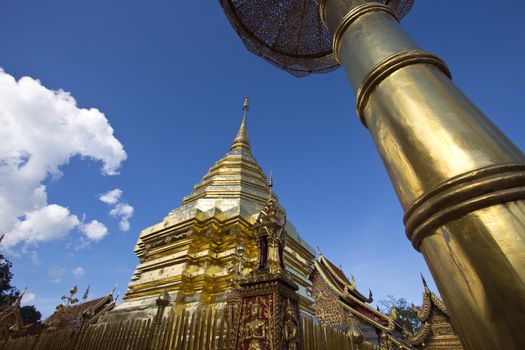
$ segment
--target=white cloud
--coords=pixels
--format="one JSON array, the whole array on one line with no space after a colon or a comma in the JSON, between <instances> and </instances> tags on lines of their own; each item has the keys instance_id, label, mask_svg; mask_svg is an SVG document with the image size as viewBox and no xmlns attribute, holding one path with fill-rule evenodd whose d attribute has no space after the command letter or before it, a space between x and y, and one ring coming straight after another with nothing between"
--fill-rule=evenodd
<instances>
[{"instance_id":1,"label":"white cloud","mask_svg":"<svg viewBox=\"0 0 525 350\"><path fill-rule=\"evenodd\" d=\"M101 201L107 204L112 205L116 204L119 200L123 192L123 191L117 188L112 190L111 190L99 196L100 201Z\"/></svg>"},{"instance_id":2,"label":"white cloud","mask_svg":"<svg viewBox=\"0 0 525 350\"><path fill-rule=\"evenodd\" d=\"M64 237L72 229L76 227L79 223L77 216L70 214L69 209L55 204L51 204L27 213L22 220L18 220L10 232L5 237L2 243L9 247L14 246L20 242L32 243L36 243Z\"/></svg>"},{"instance_id":3,"label":"white cloud","mask_svg":"<svg viewBox=\"0 0 525 350\"><path fill-rule=\"evenodd\" d=\"M106 226L102 223L97 221L98 220L94 220L89 223L80 225L80 230L91 240L99 240L106 236L108 234L108 230Z\"/></svg>"},{"instance_id":4,"label":"white cloud","mask_svg":"<svg viewBox=\"0 0 525 350\"><path fill-rule=\"evenodd\" d=\"M119 203L109 212L110 216L115 217L119 217L120 218L119 227L122 231L128 231L130 228L129 219L133 216L134 208L130 205L126 203Z\"/></svg>"},{"instance_id":5,"label":"white cloud","mask_svg":"<svg viewBox=\"0 0 525 350\"><path fill-rule=\"evenodd\" d=\"M132 206L127 203L119 201L124 191L117 188L105 193L101 195L99 195L99 199L103 202L113 207L109 213L110 216L116 218L120 218L119 227L121 231L129 231L130 227L129 219L133 216L134 210Z\"/></svg>"},{"instance_id":6,"label":"white cloud","mask_svg":"<svg viewBox=\"0 0 525 350\"><path fill-rule=\"evenodd\" d=\"M80 267L77 267L73 269L73 273L74 275L80 277L78 276L82 276L86 273L85 272L84 268L83 268L79 266Z\"/></svg>"},{"instance_id":7,"label":"white cloud","mask_svg":"<svg viewBox=\"0 0 525 350\"><path fill-rule=\"evenodd\" d=\"M105 175L116 175L121 164L127 157L122 145L113 135L113 129L103 113L96 109L86 109L77 107L75 99L68 93L62 90L55 91L46 88L39 81L29 77L22 77L18 81L0 68L0 231L7 234L2 244L8 248L22 242L35 243L63 237L72 228L79 224L79 219L66 208L57 204L47 204L46 187L41 183L51 176L57 178L62 175L60 168L73 157L78 156L101 162L101 172ZM43 218L44 225L36 221Z\"/></svg>"},{"instance_id":8,"label":"white cloud","mask_svg":"<svg viewBox=\"0 0 525 350\"><path fill-rule=\"evenodd\" d=\"M123 218L119 221L118 225L120 230L126 232L130 230L130 224L128 219Z\"/></svg>"},{"instance_id":9,"label":"white cloud","mask_svg":"<svg viewBox=\"0 0 525 350\"><path fill-rule=\"evenodd\" d=\"M56 266L52 266L48 271L49 276L53 279L50 280L51 283L53 283L57 284L62 282L62 278L65 274L66 271L65 268L63 268Z\"/></svg>"},{"instance_id":10,"label":"white cloud","mask_svg":"<svg viewBox=\"0 0 525 350\"><path fill-rule=\"evenodd\" d=\"M21 304L27 304L35 300L36 296L34 293L32 293L26 292L23 296L21 302Z\"/></svg>"}]
</instances>

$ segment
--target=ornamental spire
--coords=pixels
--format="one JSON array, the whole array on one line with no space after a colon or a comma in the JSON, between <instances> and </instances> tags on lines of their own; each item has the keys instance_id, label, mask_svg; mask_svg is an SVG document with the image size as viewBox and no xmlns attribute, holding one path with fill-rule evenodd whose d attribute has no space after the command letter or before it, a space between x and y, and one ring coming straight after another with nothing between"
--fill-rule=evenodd
<instances>
[{"instance_id":1,"label":"ornamental spire","mask_svg":"<svg viewBox=\"0 0 525 350\"><path fill-rule=\"evenodd\" d=\"M231 149L244 149L250 152L250 145L247 132L246 124L246 120L247 112L249 109L249 100L246 96L242 107L243 111L243 118L240 127L231 147Z\"/></svg>"},{"instance_id":2,"label":"ornamental spire","mask_svg":"<svg viewBox=\"0 0 525 350\"><path fill-rule=\"evenodd\" d=\"M269 191L269 200L272 199L273 191L273 180L272 171L270 168L270 174L268 183Z\"/></svg>"},{"instance_id":3,"label":"ornamental spire","mask_svg":"<svg viewBox=\"0 0 525 350\"><path fill-rule=\"evenodd\" d=\"M279 273L285 273L286 269L284 261L284 251L286 236L286 225L287 221L285 212L280 208L276 201L272 196L273 179L270 175L270 180L268 185L270 189L270 196L265 207L261 211L254 225L259 253L259 259L258 266L255 273L268 273L272 274Z\"/></svg>"}]
</instances>

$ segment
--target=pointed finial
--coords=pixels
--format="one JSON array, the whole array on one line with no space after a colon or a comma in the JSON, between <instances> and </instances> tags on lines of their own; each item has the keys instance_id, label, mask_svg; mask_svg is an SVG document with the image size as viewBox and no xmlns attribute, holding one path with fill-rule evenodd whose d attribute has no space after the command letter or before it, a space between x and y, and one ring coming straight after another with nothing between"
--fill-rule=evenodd
<instances>
[{"instance_id":1,"label":"pointed finial","mask_svg":"<svg viewBox=\"0 0 525 350\"><path fill-rule=\"evenodd\" d=\"M426 281L422 273L420 273L420 274L422 281L422 282L424 286L425 290L428 290L428 286Z\"/></svg>"},{"instance_id":2,"label":"pointed finial","mask_svg":"<svg viewBox=\"0 0 525 350\"><path fill-rule=\"evenodd\" d=\"M240 126L236 136L230 149L245 149L250 151L250 146L247 133L246 120L247 112L249 109L249 101L247 96L244 101L242 109L243 109L243 118Z\"/></svg>"},{"instance_id":3,"label":"pointed finial","mask_svg":"<svg viewBox=\"0 0 525 350\"><path fill-rule=\"evenodd\" d=\"M318 245L316 246L317 248L318 255L319 257L322 256L322 253L319 246Z\"/></svg>"},{"instance_id":4,"label":"pointed finial","mask_svg":"<svg viewBox=\"0 0 525 350\"><path fill-rule=\"evenodd\" d=\"M85 291L82 297L82 300L87 300L88 296L89 296L90 286L89 284Z\"/></svg>"},{"instance_id":5,"label":"pointed finial","mask_svg":"<svg viewBox=\"0 0 525 350\"><path fill-rule=\"evenodd\" d=\"M269 199L273 198L272 197L273 191L273 178L272 171L270 168L270 173L268 182L269 192Z\"/></svg>"},{"instance_id":6,"label":"pointed finial","mask_svg":"<svg viewBox=\"0 0 525 350\"><path fill-rule=\"evenodd\" d=\"M111 292L112 296L114 294L117 289L118 283L115 283L114 287Z\"/></svg>"},{"instance_id":7,"label":"pointed finial","mask_svg":"<svg viewBox=\"0 0 525 350\"><path fill-rule=\"evenodd\" d=\"M246 114L249 109L249 98L247 97L245 97L243 105L244 116L246 116Z\"/></svg>"}]
</instances>

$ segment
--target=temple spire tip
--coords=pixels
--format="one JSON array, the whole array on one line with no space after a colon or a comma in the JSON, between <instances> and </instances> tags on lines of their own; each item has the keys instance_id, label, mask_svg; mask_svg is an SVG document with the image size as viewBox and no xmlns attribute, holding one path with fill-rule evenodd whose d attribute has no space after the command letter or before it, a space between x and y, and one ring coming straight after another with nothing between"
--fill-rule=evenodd
<instances>
[{"instance_id":1,"label":"temple spire tip","mask_svg":"<svg viewBox=\"0 0 525 350\"><path fill-rule=\"evenodd\" d=\"M243 116L242 121L236 136L230 149L243 149L250 150L250 146L247 132L246 121L247 113L249 109L249 101L248 97L245 97L242 108L243 110Z\"/></svg>"},{"instance_id":2,"label":"temple spire tip","mask_svg":"<svg viewBox=\"0 0 525 350\"><path fill-rule=\"evenodd\" d=\"M246 116L246 113L249 109L249 98L247 97L245 97L243 105L244 116Z\"/></svg>"}]
</instances>

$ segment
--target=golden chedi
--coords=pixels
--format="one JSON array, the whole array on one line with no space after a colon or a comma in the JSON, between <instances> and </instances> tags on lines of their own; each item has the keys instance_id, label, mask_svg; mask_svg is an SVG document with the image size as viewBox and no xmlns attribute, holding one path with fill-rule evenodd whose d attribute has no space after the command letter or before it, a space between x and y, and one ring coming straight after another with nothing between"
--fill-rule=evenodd
<instances>
[{"instance_id":1,"label":"golden chedi","mask_svg":"<svg viewBox=\"0 0 525 350\"><path fill-rule=\"evenodd\" d=\"M256 240L253 226L261 210L265 205L271 192L265 175L252 154L246 126L246 115L249 107L247 98L243 106L244 115L240 127L229 152L213 166L189 195L184 198L181 206L171 211L161 222L141 231L134 251L140 260L131 279L123 303L116 308L113 315L133 313L135 318L138 314L148 316L156 312L155 300L162 291L167 290L173 307L189 309L207 305L223 306L237 276L248 274L256 265ZM307 276L315 254L314 250L301 239L293 225L288 222L286 226L287 236L287 247L284 253L287 267L295 283L299 286L300 306L303 311L313 314L312 299L309 294L311 284Z\"/></svg>"}]
</instances>

